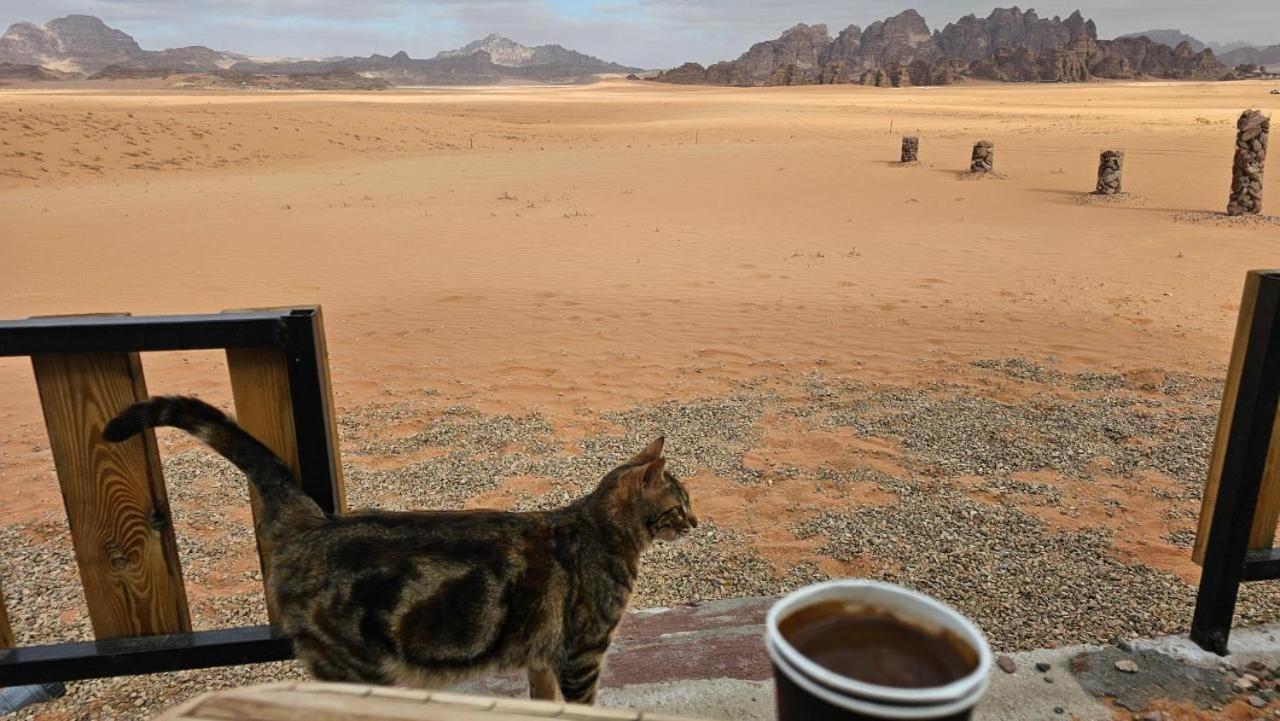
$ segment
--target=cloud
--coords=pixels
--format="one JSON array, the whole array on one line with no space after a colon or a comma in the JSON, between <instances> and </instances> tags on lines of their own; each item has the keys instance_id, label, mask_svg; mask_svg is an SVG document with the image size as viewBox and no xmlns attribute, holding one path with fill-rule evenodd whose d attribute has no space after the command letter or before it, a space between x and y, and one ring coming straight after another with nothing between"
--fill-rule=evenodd
<instances>
[{"instance_id":1,"label":"cloud","mask_svg":"<svg viewBox=\"0 0 1280 721\"><path fill-rule=\"evenodd\" d=\"M526 44L555 43L606 59L646 67L668 67L690 59L705 63L736 57L752 43L773 37L798 22L827 24L833 35L849 23L864 26L913 6L937 29L969 12L985 16L997 2L964 0L617 0L279 0L0 0L0 23L24 20L39 22L70 13L92 14L135 36L144 47L153 49L195 44L255 54L307 56L356 55L404 50L416 57L426 57L496 31ZM1177 27L1206 41L1248 40L1265 44L1280 43L1280 5L1274 0L1233 0L1230 13L1206 13L1203 0L1099 0L1078 5L1085 15L1095 18L1104 37L1159 27ZM1077 8L1075 3L1037 8L1043 16L1065 15Z\"/></svg>"}]
</instances>

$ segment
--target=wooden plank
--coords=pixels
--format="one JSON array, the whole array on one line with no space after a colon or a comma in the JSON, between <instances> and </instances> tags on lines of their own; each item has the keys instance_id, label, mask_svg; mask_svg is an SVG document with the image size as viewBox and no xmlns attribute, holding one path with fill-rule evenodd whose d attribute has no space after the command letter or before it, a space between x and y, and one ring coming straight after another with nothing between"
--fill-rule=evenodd
<instances>
[{"instance_id":1,"label":"wooden plank","mask_svg":"<svg viewBox=\"0 0 1280 721\"><path fill-rule=\"evenodd\" d=\"M631 709L602 708L522 699L509 699L343 684L300 683L296 685L240 688L206 694L161 716L158 721L209 721L215 719L230 721L542 721L550 717L569 721L639 721L650 718L660 721L697 721L668 715L655 715Z\"/></svg>"},{"instance_id":2,"label":"wooden plank","mask_svg":"<svg viewBox=\"0 0 1280 721\"><path fill-rule=\"evenodd\" d=\"M334 403L326 336L324 330L322 310L317 304L314 308L313 323L316 349L318 356L317 363L325 414L329 429L329 437L333 440L330 447L331 463L335 475L334 484L337 500L335 513L345 513L347 506L343 469L338 445L339 439L336 422L336 408Z\"/></svg>"},{"instance_id":3,"label":"wooden plank","mask_svg":"<svg viewBox=\"0 0 1280 721\"><path fill-rule=\"evenodd\" d=\"M327 467L332 470L332 478L303 480L303 488L316 497L317 489L307 489L308 482L317 484L324 489L322 495L328 498L330 487L334 498L334 513L343 513L346 509L346 494L338 442L336 418L326 340L324 331L322 309L318 306L309 306L236 309L229 309L224 313L268 312L289 314L286 327L299 320L309 325L314 344L315 358L304 360L312 361L319 386L318 403L315 413L321 418L328 437L333 441L325 448L328 458ZM301 464L296 438L299 423L293 422L294 456L290 461L296 476L301 476ZM292 402L286 381L284 393L278 395L280 402ZM308 365L301 360L294 358L293 366ZM281 381L277 376L268 380L275 385ZM305 427L311 419L309 415L300 423ZM296 367L285 365L286 371L297 371Z\"/></svg>"},{"instance_id":4,"label":"wooden plank","mask_svg":"<svg viewBox=\"0 0 1280 721\"><path fill-rule=\"evenodd\" d=\"M299 460L289 386L287 358L282 348L275 347L228 349L226 353L237 422L248 432L277 454L289 467L297 481L299 477ZM256 533L264 586L267 580L270 551L269 543L261 533ZM253 486L249 484L249 494L256 532L261 515L260 500ZM269 619L274 623L279 620L269 595L267 601Z\"/></svg>"},{"instance_id":5,"label":"wooden plank","mask_svg":"<svg viewBox=\"0 0 1280 721\"><path fill-rule=\"evenodd\" d=\"M1227 442L1230 436L1232 419L1238 395L1240 380L1262 274L1277 272L1269 270L1253 270L1246 275L1227 373L1214 445L1212 450L1192 558L1195 563L1202 564L1219 488ZM1250 534L1249 548L1254 550L1273 547L1280 513L1280 415L1277 423L1273 425L1268 455L1258 504Z\"/></svg>"},{"instance_id":6,"label":"wooden plank","mask_svg":"<svg viewBox=\"0 0 1280 721\"><path fill-rule=\"evenodd\" d=\"M0 591L0 648L11 648L15 647L15 640L8 616L6 607L4 601L2 588Z\"/></svg>"},{"instance_id":7,"label":"wooden plank","mask_svg":"<svg viewBox=\"0 0 1280 721\"><path fill-rule=\"evenodd\" d=\"M120 444L106 443L100 436L105 424L128 405L147 396L140 360L136 353L89 353L32 356L32 362L95 638L99 639L186 632L192 628L155 437L150 429Z\"/></svg>"}]
</instances>

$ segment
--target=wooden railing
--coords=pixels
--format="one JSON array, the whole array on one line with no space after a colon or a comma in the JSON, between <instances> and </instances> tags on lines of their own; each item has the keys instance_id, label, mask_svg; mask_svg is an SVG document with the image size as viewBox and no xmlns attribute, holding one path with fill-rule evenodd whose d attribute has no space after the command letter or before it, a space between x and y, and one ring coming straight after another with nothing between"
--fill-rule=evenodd
<instances>
[{"instance_id":1,"label":"wooden railing","mask_svg":"<svg viewBox=\"0 0 1280 721\"><path fill-rule=\"evenodd\" d=\"M1226 656L1234 610L1240 583L1280 578L1280 549L1273 548L1280 511L1280 426L1277 422L1277 405L1280 401L1280 270L1258 270L1247 273L1238 319L1192 559L1203 566L1190 637L1204 649Z\"/></svg>"},{"instance_id":2,"label":"wooden railing","mask_svg":"<svg viewBox=\"0 0 1280 721\"><path fill-rule=\"evenodd\" d=\"M186 316L135 317L124 315L65 316L0 322L0 356L30 356L95 641L18 648L0 595L0 686L144 673L286 659L293 656L289 640L270 625L193 633L158 449L151 429L119 445L105 442L100 435L107 422L127 406L148 397L140 352L225 348L237 418L243 427L275 451L295 470L304 491L329 513L346 510L321 312L318 306ZM259 541L264 578L269 550ZM258 499L250 497L256 520Z\"/></svg>"}]
</instances>

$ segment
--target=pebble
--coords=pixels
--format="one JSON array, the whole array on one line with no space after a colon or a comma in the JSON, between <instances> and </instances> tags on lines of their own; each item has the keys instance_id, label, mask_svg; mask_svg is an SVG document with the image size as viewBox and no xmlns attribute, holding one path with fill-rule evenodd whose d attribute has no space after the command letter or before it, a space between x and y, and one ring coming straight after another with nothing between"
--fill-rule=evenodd
<instances>
[{"instance_id":1,"label":"pebble","mask_svg":"<svg viewBox=\"0 0 1280 721\"><path fill-rule=\"evenodd\" d=\"M1122 659L1115 662L1115 668L1120 671L1126 673L1135 673L1139 671L1138 665L1132 659Z\"/></svg>"},{"instance_id":2,"label":"pebble","mask_svg":"<svg viewBox=\"0 0 1280 721\"><path fill-rule=\"evenodd\" d=\"M997 657L996 662L997 666L1003 671L1008 674L1012 674L1016 672L1017 668L1016 662L1011 657L1002 654Z\"/></svg>"},{"instance_id":3,"label":"pebble","mask_svg":"<svg viewBox=\"0 0 1280 721\"><path fill-rule=\"evenodd\" d=\"M1257 686L1258 680L1256 677L1250 674L1244 674L1233 683L1235 688L1242 691L1251 690Z\"/></svg>"},{"instance_id":4,"label":"pebble","mask_svg":"<svg viewBox=\"0 0 1280 721\"><path fill-rule=\"evenodd\" d=\"M1060 706L1056 706L1053 710L1054 714L1061 715L1065 714L1065 709Z\"/></svg>"},{"instance_id":5,"label":"pebble","mask_svg":"<svg viewBox=\"0 0 1280 721\"><path fill-rule=\"evenodd\" d=\"M1268 705L1267 701L1261 697L1256 695L1249 695L1246 700L1249 704L1255 708L1262 708Z\"/></svg>"},{"instance_id":6,"label":"pebble","mask_svg":"<svg viewBox=\"0 0 1280 721\"><path fill-rule=\"evenodd\" d=\"M1044 662L1037 662L1035 665L1036 670L1041 673L1045 673L1051 670L1052 667L1050 663Z\"/></svg>"}]
</instances>

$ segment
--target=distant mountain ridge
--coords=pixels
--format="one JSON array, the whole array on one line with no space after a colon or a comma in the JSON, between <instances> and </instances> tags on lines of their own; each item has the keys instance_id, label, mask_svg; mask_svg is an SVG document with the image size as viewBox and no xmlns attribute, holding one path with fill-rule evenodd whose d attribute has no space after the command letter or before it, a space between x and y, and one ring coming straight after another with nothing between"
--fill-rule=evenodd
<instances>
[{"instance_id":1,"label":"distant mountain ridge","mask_svg":"<svg viewBox=\"0 0 1280 721\"><path fill-rule=\"evenodd\" d=\"M1195 37L1176 29L1155 29L1132 33L1128 33L1118 37L1125 38L1133 38L1145 36L1153 40L1173 47L1182 42L1188 42L1194 51L1198 52L1206 48L1211 50L1221 59L1225 62L1230 62L1227 56L1231 53L1238 50L1264 50L1266 46L1257 46L1251 43L1243 41L1235 41L1224 43L1214 41L1204 42Z\"/></svg>"},{"instance_id":2,"label":"distant mountain ridge","mask_svg":"<svg viewBox=\"0 0 1280 721\"><path fill-rule=\"evenodd\" d=\"M493 33L479 40L474 41L458 49L438 52L434 59L443 59L469 56L481 52L487 53L492 64L505 67L556 66L590 69L602 72L637 72L641 69L606 61L553 44L534 46L526 46L499 34Z\"/></svg>"},{"instance_id":3,"label":"distant mountain ridge","mask_svg":"<svg viewBox=\"0 0 1280 721\"><path fill-rule=\"evenodd\" d=\"M0 38L0 62L41 66L53 70L91 74L111 65L189 70L206 70L225 69L247 58L243 55L213 50L202 46L195 46L154 51L144 51L132 37L120 30L111 28L96 17L88 15L69 15L49 21L43 27L25 22L14 23Z\"/></svg>"},{"instance_id":4,"label":"distant mountain ridge","mask_svg":"<svg viewBox=\"0 0 1280 721\"><path fill-rule=\"evenodd\" d=\"M1187 41L1171 47L1146 37L1099 40L1096 24L1077 11L1066 17L1041 18L1033 9L996 8L984 19L971 14L931 32L923 16L912 8L865 28L851 24L832 39L825 25L796 25L774 40L758 42L735 60L715 63L707 67L691 62L659 74L655 80L674 83L749 86L854 83L884 87L951 84L967 77L1005 81L1036 82L1077 82L1095 77L1124 78L1220 79L1233 76L1231 69L1218 60L1210 49L1195 50Z\"/></svg>"},{"instance_id":5,"label":"distant mountain ridge","mask_svg":"<svg viewBox=\"0 0 1280 721\"><path fill-rule=\"evenodd\" d=\"M9 76L39 79L65 78L72 75L111 78L162 77L166 74L229 71L245 74L312 75L355 73L401 85L492 84L510 80L528 82L585 82L602 73L629 73L641 70L609 62L556 45L528 47L495 33L456 50L440 52L435 58L413 59L403 50L392 56L374 54L367 57L264 61L240 54L196 46L155 51L143 50L132 37L91 15L70 15L39 26L26 22L13 23L0 39L0 63L9 64ZM55 72L37 73L36 67ZM18 66L32 69L19 71Z\"/></svg>"}]
</instances>

